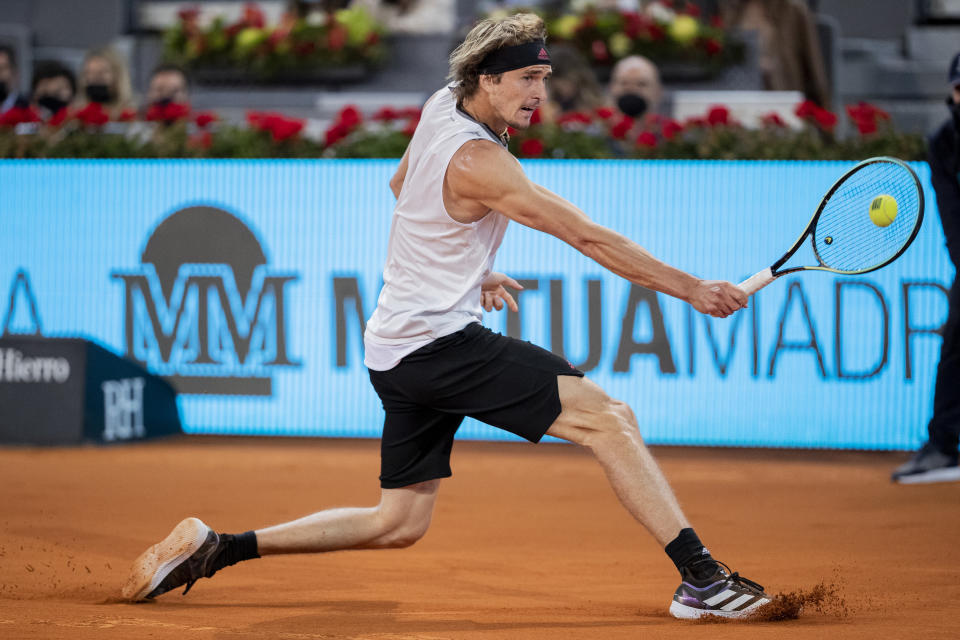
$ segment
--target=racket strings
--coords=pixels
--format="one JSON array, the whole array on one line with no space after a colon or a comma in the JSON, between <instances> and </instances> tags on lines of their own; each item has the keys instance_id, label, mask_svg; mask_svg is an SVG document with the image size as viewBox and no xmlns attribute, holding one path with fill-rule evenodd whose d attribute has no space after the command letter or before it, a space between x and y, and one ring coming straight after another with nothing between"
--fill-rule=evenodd
<instances>
[{"instance_id":1,"label":"racket strings","mask_svg":"<svg viewBox=\"0 0 960 640\"><path fill-rule=\"evenodd\" d=\"M822 265L839 271L850 272L867 271L882 265L896 256L910 240L921 214L921 201L916 182L908 169L894 162L882 161L866 165L850 175L833 193L825 205L813 233L814 248ZM878 226L870 219L870 207L873 200L879 195L889 195L896 201L897 213L892 223L885 227Z\"/></svg>"}]
</instances>

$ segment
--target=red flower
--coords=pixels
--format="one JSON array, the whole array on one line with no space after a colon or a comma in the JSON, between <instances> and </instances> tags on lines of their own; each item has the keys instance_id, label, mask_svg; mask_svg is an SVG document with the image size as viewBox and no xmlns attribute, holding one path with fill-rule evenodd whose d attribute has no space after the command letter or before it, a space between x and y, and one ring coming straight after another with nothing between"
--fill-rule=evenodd
<instances>
[{"instance_id":1,"label":"red flower","mask_svg":"<svg viewBox=\"0 0 960 640\"><path fill-rule=\"evenodd\" d=\"M878 120L889 120L889 114L885 111L865 102L860 102L855 105L847 105L846 110L849 116L856 126L859 132L864 135L875 133L878 129Z\"/></svg>"},{"instance_id":2,"label":"red flower","mask_svg":"<svg viewBox=\"0 0 960 640\"><path fill-rule=\"evenodd\" d=\"M328 147L338 142L344 138L349 134L350 129L341 123L337 123L330 127L325 134L325 143Z\"/></svg>"},{"instance_id":3,"label":"red flower","mask_svg":"<svg viewBox=\"0 0 960 640\"><path fill-rule=\"evenodd\" d=\"M683 126L675 120L669 118L664 120L662 127L662 134L665 140L671 140L683 131Z\"/></svg>"},{"instance_id":4,"label":"red flower","mask_svg":"<svg viewBox=\"0 0 960 640\"><path fill-rule=\"evenodd\" d=\"M274 48L289 37L293 29L296 25L297 19L296 15L289 13L285 13L282 17L280 22L271 33L268 39L270 45Z\"/></svg>"},{"instance_id":5,"label":"red flower","mask_svg":"<svg viewBox=\"0 0 960 640\"><path fill-rule=\"evenodd\" d=\"M51 126L58 126L62 124L69 118L69 110L67 107L63 107L48 119L47 124Z\"/></svg>"},{"instance_id":6,"label":"red flower","mask_svg":"<svg viewBox=\"0 0 960 640\"><path fill-rule=\"evenodd\" d=\"M398 117L407 118L414 118L419 120L421 113L421 109L417 107L407 107L400 110Z\"/></svg>"},{"instance_id":7,"label":"red flower","mask_svg":"<svg viewBox=\"0 0 960 640\"><path fill-rule=\"evenodd\" d=\"M118 121L123 122L131 122L135 120L137 116L136 110L132 109L124 109L117 118Z\"/></svg>"},{"instance_id":8,"label":"red flower","mask_svg":"<svg viewBox=\"0 0 960 640\"><path fill-rule=\"evenodd\" d=\"M623 116L611 129L611 136L622 141L633 127L635 123L634 119L628 116Z\"/></svg>"},{"instance_id":9,"label":"red flower","mask_svg":"<svg viewBox=\"0 0 960 640\"><path fill-rule=\"evenodd\" d=\"M110 119L109 114L105 111L100 103L94 103L89 104L85 107L74 114L75 118L88 126L101 126L107 123Z\"/></svg>"},{"instance_id":10,"label":"red flower","mask_svg":"<svg viewBox=\"0 0 960 640\"><path fill-rule=\"evenodd\" d=\"M869 119L862 118L862 119L853 120L860 134L865 135L871 134L876 132L878 128L875 120L871 118Z\"/></svg>"},{"instance_id":11,"label":"red flower","mask_svg":"<svg viewBox=\"0 0 960 640\"><path fill-rule=\"evenodd\" d=\"M414 135L416 128L419 122L419 117L417 118L412 118L408 121L406 125L402 131L403 134L411 137Z\"/></svg>"},{"instance_id":12,"label":"red flower","mask_svg":"<svg viewBox=\"0 0 960 640\"><path fill-rule=\"evenodd\" d=\"M795 114L801 119L805 119L813 116L819 107L817 104L809 100L805 100L798 105L795 110Z\"/></svg>"},{"instance_id":13,"label":"red flower","mask_svg":"<svg viewBox=\"0 0 960 640\"><path fill-rule=\"evenodd\" d=\"M573 123L584 124L589 124L593 121L589 114L581 112L576 111L570 112L564 114L557 119L557 124L564 125Z\"/></svg>"},{"instance_id":14,"label":"red flower","mask_svg":"<svg viewBox=\"0 0 960 640\"><path fill-rule=\"evenodd\" d=\"M705 41L704 46L707 54L711 56L715 56L721 53L723 49L722 45L719 41L714 38L709 38Z\"/></svg>"},{"instance_id":15,"label":"red flower","mask_svg":"<svg viewBox=\"0 0 960 640\"><path fill-rule=\"evenodd\" d=\"M775 112L770 113L765 115L761 118L763 125L768 126L772 126L779 127L783 128L787 126L785 121Z\"/></svg>"},{"instance_id":16,"label":"red flower","mask_svg":"<svg viewBox=\"0 0 960 640\"><path fill-rule=\"evenodd\" d=\"M720 29L724 29L724 24L722 20L719 15L713 15L710 20L710 24L713 28Z\"/></svg>"},{"instance_id":17,"label":"red flower","mask_svg":"<svg viewBox=\"0 0 960 640\"><path fill-rule=\"evenodd\" d=\"M298 43L294 47L294 52L297 56L302 57L308 56L316 50L317 44L312 41Z\"/></svg>"},{"instance_id":18,"label":"red flower","mask_svg":"<svg viewBox=\"0 0 960 640\"><path fill-rule=\"evenodd\" d=\"M388 106L384 106L374 113L371 120L389 122L398 119L400 116L399 112Z\"/></svg>"},{"instance_id":19,"label":"red flower","mask_svg":"<svg viewBox=\"0 0 960 640\"><path fill-rule=\"evenodd\" d=\"M218 118L216 114L210 111L204 111L196 114L194 119L195 123L198 127L203 128L218 120Z\"/></svg>"},{"instance_id":20,"label":"red flower","mask_svg":"<svg viewBox=\"0 0 960 640\"><path fill-rule=\"evenodd\" d=\"M708 123L706 119L701 117L688 117L684 123L684 127L690 127L699 128L706 127Z\"/></svg>"},{"instance_id":21,"label":"red flower","mask_svg":"<svg viewBox=\"0 0 960 640\"><path fill-rule=\"evenodd\" d=\"M369 46L375 45L379 42L380 38L380 34L374 30L367 36L365 44Z\"/></svg>"},{"instance_id":22,"label":"red flower","mask_svg":"<svg viewBox=\"0 0 960 640\"><path fill-rule=\"evenodd\" d=\"M878 119L889 120L890 116L886 111L878 108L871 104L863 102L853 105L846 105L847 114L855 121L861 119L877 121Z\"/></svg>"},{"instance_id":23,"label":"red flower","mask_svg":"<svg viewBox=\"0 0 960 640\"><path fill-rule=\"evenodd\" d=\"M229 26L225 30L225 34L228 38L232 39L236 37L239 32L246 28L245 24L242 20Z\"/></svg>"},{"instance_id":24,"label":"red flower","mask_svg":"<svg viewBox=\"0 0 960 640\"><path fill-rule=\"evenodd\" d=\"M248 123L252 128L257 129L262 128L262 124L266 114L259 112L252 111L248 111L246 115L246 119Z\"/></svg>"},{"instance_id":25,"label":"red flower","mask_svg":"<svg viewBox=\"0 0 960 640\"><path fill-rule=\"evenodd\" d=\"M167 104L154 104L149 107L145 116L146 121L161 121L170 124L178 120L187 118L190 114L190 109L189 105L180 103L169 103Z\"/></svg>"},{"instance_id":26,"label":"red flower","mask_svg":"<svg viewBox=\"0 0 960 640\"><path fill-rule=\"evenodd\" d=\"M265 24L264 14L256 4L252 3L248 3L244 5L243 16L243 21L247 27L263 28Z\"/></svg>"},{"instance_id":27,"label":"red flower","mask_svg":"<svg viewBox=\"0 0 960 640\"><path fill-rule=\"evenodd\" d=\"M206 130L202 130L197 132L188 139L188 145L200 149L209 149L212 145L213 140L211 132Z\"/></svg>"},{"instance_id":28,"label":"red flower","mask_svg":"<svg viewBox=\"0 0 960 640\"><path fill-rule=\"evenodd\" d=\"M538 157L542 155L544 150L544 145L542 141L536 138L530 138L523 141L520 146L520 152L525 157Z\"/></svg>"},{"instance_id":29,"label":"red flower","mask_svg":"<svg viewBox=\"0 0 960 640\"><path fill-rule=\"evenodd\" d=\"M305 121L298 119L288 118L281 116L275 116L269 123L269 129L274 142L282 142L291 138L299 134L305 126Z\"/></svg>"},{"instance_id":30,"label":"red flower","mask_svg":"<svg viewBox=\"0 0 960 640\"><path fill-rule=\"evenodd\" d=\"M695 4L688 1L685 5L681 12L693 17L698 17L701 15L701 11L699 7Z\"/></svg>"},{"instance_id":31,"label":"red flower","mask_svg":"<svg viewBox=\"0 0 960 640\"><path fill-rule=\"evenodd\" d=\"M328 31L328 46L331 51L339 51L343 49L347 42L348 34L347 29L339 25L335 25Z\"/></svg>"},{"instance_id":32,"label":"red flower","mask_svg":"<svg viewBox=\"0 0 960 640\"><path fill-rule=\"evenodd\" d=\"M607 107L600 107L594 110L595 115L602 120L609 120L615 115L615 111L611 108Z\"/></svg>"},{"instance_id":33,"label":"red flower","mask_svg":"<svg viewBox=\"0 0 960 640\"><path fill-rule=\"evenodd\" d=\"M40 118L36 111L31 107L13 107L0 115L0 126L6 126L13 127L22 123L39 122Z\"/></svg>"},{"instance_id":34,"label":"red flower","mask_svg":"<svg viewBox=\"0 0 960 640\"><path fill-rule=\"evenodd\" d=\"M707 122L712 126L727 125L731 124L729 109L723 106L714 106L709 109L707 116Z\"/></svg>"},{"instance_id":35,"label":"red flower","mask_svg":"<svg viewBox=\"0 0 960 640\"><path fill-rule=\"evenodd\" d=\"M194 7L188 7L179 10L177 14L179 18L182 22L186 22L190 23L195 22L200 12L198 8Z\"/></svg>"},{"instance_id":36,"label":"red flower","mask_svg":"<svg viewBox=\"0 0 960 640\"><path fill-rule=\"evenodd\" d=\"M362 115L356 106L352 105L347 105L342 108L337 117L337 122L341 123L351 128L359 125L362 121Z\"/></svg>"},{"instance_id":37,"label":"red flower","mask_svg":"<svg viewBox=\"0 0 960 640\"><path fill-rule=\"evenodd\" d=\"M837 122L837 116L831 112L825 109L818 108L818 109L813 115L815 122L823 129L829 131L833 129Z\"/></svg>"},{"instance_id":38,"label":"red flower","mask_svg":"<svg viewBox=\"0 0 960 640\"><path fill-rule=\"evenodd\" d=\"M536 108L531 115L530 125L534 125L542 123L542 118L540 110Z\"/></svg>"},{"instance_id":39,"label":"red flower","mask_svg":"<svg viewBox=\"0 0 960 640\"><path fill-rule=\"evenodd\" d=\"M251 127L259 131L269 132L274 142L281 142L289 139L300 133L305 125L305 121L300 119L288 118L278 113L268 112L248 112L246 118ZM345 136L348 131L345 130L339 137ZM330 129L326 135L330 139Z\"/></svg>"},{"instance_id":40,"label":"red flower","mask_svg":"<svg viewBox=\"0 0 960 640\"><path fill-rule=\"evenodd\" d=\"M656 147L658 142L656 137L653 133L648 131L644 131L637 137L636 141L637 145L643 147L648 148L652 148Z\"/></svg>"},{"instance_id":41,"label":"red flower","mask_svg":"<svg viewBox=\"0 0 960 640\"><path fill-rule=\"evenodd\" d=\"M507 131L508 136L515 136L518 132L517 130L512 127L508 126Z\"/></svg>"},{"instance_id":42,"label":"red flower","mask_svg":"<svg viewBox=\"0 0 960 640\"><path fill-rule=\"evenodd\" d=\"M591 51L594 59L599 62L603 62L609 60L610 56L605 43L601 40L594 40L591 45Z\"/></svg>"},{"instance_id":43,"label":"red flower","mask_svg":"<svg viewBox=\"0 0 960 640\"><path fill-rule=\"evenodd\" d=\"M637 38L646 25L643 17L636 12L628 11L621 14L624 21L623 30L624 34L632 40Z\"/></svg>"},{"instance_id":44,"label":"red flower","mask_svg":"<svg viewBox=\"0 0 960 640\"><path fill-rule=\"evenodd\" d=\"M650 39L654 41L658 41L662 40L666 37L666 33L664 29L659 25L652 21L648 27L648 31Z\"/></svg>"}]
</instances>

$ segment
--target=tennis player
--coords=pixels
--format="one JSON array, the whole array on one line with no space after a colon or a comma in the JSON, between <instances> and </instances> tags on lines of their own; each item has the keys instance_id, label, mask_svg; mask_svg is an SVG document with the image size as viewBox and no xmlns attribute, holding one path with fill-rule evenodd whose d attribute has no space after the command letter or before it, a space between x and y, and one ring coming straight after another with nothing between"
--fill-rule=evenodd
<instances>
[{"instance_id":1,"label":"tennis player","mask_svg":"<svg viewBox=\"0 0 960 640\"><path fill-rule=\"evenodd\" d=\"M634 413L627 404L613 399L565 360L541 348L488 331L481 324L482 309L518 308L507 287L520 288L512 278L492 270L495 255L510 220L555 236L628 281L687 301L700 312L722 318L746 306L747 297L730 282L701 280L661 262L631 240L593 222L573 204L527 179L518 161L506 149L506 127L526 128L534 111L546 101L551 66L542 19L529 13L479 23L450 57L450 84L428 99L414 135L390 184L396 199L381 296L365 332L365 365L386 412L381 448L381 501L376 507L328 509L294 521L236 535L218 534L195 517L181 521L168 537L137 558L122 594L129 600L150 599L213 574L227 565L265 555L408 547L426 533L442 479L451 475L449 460L455 432L466 415L536 442L546 434L588 447L594 453L622 504L656 539L679 570L682 581L669 608L674 617L692 618L704 615L743 616L770 600L761 586L730 571L711 557L684 515L668 483L642 441Z\"/></svg>"}]
</instances>

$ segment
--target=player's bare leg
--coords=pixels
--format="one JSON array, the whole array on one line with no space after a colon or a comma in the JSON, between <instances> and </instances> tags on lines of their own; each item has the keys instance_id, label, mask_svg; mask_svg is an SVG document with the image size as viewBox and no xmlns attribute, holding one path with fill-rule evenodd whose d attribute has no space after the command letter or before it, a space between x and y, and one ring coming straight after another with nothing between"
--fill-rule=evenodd
<instances>
[{"instance_id":1,"label":"player's bare leg","mask_svg":"<svg viewBox=\"0 0 960 640\"><path fill-rule=\"evenodd\" d=\"M597 385L588 379L570 376L558 376L558 383L562 412L546 433L590 448L603 468L614 491L624 506L636 520L645 526L663 547L676 538L681 530L690 526L664 475L644 444L633 412L628 405L613 399Z\"/></svg>"},{"instance_id":2,"label":"player's bare leg","mask_svg":"<svg viewBox=\"0 0 960 640\"><path fill-rule=\"evenodd\" d=\"M585 378L559 376L558 383L562 412L546 433L589 447L599 461L620 501L636 520L645 526L661 545L680 571L682 582L676 591L670 606L670 613L679 618L698 618L704 616L743 617L769 601L762 586L726 569L714 560L687 521L671 488L641 438L635 416L629 406L611 398L596 384Z\"/></svg>"},{"instance_id":3,"label":"player's bare leg","mask_svg":"<svg viewBox=\"0 0 960 640\"><path fill-rule=\"evenodd\" d=\"M321 511L294 521L255 531L260 555L295 553L310 553L352 549L396 548L410 546L423 536L428 529L441 480L437 479L419 483L398 489L382 489L381 502L374 508L339 508Z\"/></svg>"},{"instance_id":4,"label":"player's bare leg","mask_svg":"<svg viewBox=\"0 0 960 640\"><path fill-rule=\"evenodd\" d=\"M122 591L123 598L133 601L148 600L185 584L185 594L199 578L211 577L221 569L236 563L269 554L294 553L312 553L351 549L397 548L410 546L425 534L429 524L441 480L431 480L402 488L382 490L380 504L369 508L337 508L319 512L294 521L237 535L218 534L197 518L187 518L180 522L166 538L148 549L135 560Z\"/></svg>"}]
</instances>

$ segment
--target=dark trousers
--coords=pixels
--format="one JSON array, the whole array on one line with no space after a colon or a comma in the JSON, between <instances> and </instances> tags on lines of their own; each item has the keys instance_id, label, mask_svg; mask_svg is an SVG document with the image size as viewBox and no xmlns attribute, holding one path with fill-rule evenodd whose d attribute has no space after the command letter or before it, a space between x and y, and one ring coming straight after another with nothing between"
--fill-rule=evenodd
<instances>
[{"instance_id":1,"label":"dark trousers","mask_svg":"<svg viewBox=\"0 0 960 640\"><path fill-rule=\"evenodd\" d=\"M929 439L931 444L944 453L953 454L957 452L960 438L960 276L956 276L949 294L949 304L948 317L943 329L943 338L936 378L933 415L928 425Z\"/></svg>"}]
</instances>

